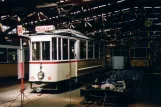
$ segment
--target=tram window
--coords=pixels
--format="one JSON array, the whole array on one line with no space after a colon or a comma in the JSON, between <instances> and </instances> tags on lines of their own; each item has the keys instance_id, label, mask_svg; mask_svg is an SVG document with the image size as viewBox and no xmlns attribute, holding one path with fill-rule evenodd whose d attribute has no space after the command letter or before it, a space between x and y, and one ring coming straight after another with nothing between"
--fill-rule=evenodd
<instances>
[{"instance_id":1,"label":"tram window","mask_svg":"<svg viewBox=\"0 0 161 107\"><path fill-rule=\"evenodd\" d=\"M58 38L52 38L52 58L53 60L57 60L57 40L56 39Z\"/></svg>"},{"instance_id":2,"label":"tram window","mask_svg":"<svg viewBox=\"0 0 161 107\"><path fill-rule=\"evenodd\" d=\"M135 55L134 51L135 53L134 49L130 49L130 57L136 57L133 55Z\"/></svg>"},{"instance_id":3,"label":"tram window","mask_svg":"<svg viewBox=\"0 0 161 107\"><path fill-rule=\"evenodd\" d=\"M46 42L42 42L42 60L50 60L50 42L48 41L44 41Z\"/></svg>"},{"instance_id":4,"label":"tram window","mask_svg":"<svg viewBox=\"0 0 161 107\"><path fill-rule=\"evenodd\" d=\"M86 59L86 41L80 41L80 59Z\"/></svg>"},{"instance_id":5,"label":"tram window","mask_svg":"<svg viewBox=\"0 0 161 107\"><path fill-rule=\"evenodd\" d=\"M5 48L0 48L0 62L7 62L7 49Z\"/></svg>"},{"instance_id":6,"label":"tram window","mask_svg":"<svg viewBox=\"0 0 161 107\"><path fill-rule=\"evenodd\" d=\"M102 52L104 52L104 48L103 44L100 44L100 58L103 58L104 57L104 53Z\"/></svg>"},{"instance_id":7,"label":"tram window","mask_svg":"<svg viewBox=\"0 0 161 107\"><path fill-rule=\"evenodd\" d=\"M61 60L61 38L58 38L58 60Z\"/></svg>"},{"instance_id":8,"label":"tram window","mask_svg":"<svg viewBox=\"0 0 161 107\"><path fill-rule=\"evenodd\" d=\"M8 49L8 62L17 62L17 49Z\"/></svg>"},{"instance_id":9,"label":"tram window","mask_svg":"<svg viewBox=\"0 0 161 107\"><path fill-rule=\"evenodd\" d=\"M24 50L24 56L25 62L28 62L29 60L29 50Z\"/></svg>"},{"instance_id":10,"label":"tram window","mask_svg":"<svg viewBox=\"0 0 161 107\"><path fill-rule=\"evenodd\" d=\"M99 44L95 43L95 58L99 58Z\"/></svg>"},{"instance_id":11,"label":"tram window","mask_svg":"<svg viewBox=\"0 0 161 107\"><path fill-rule=\"evenodd\" d=\"M63 58L64 60L68 59L68 39L63 39Z\"/></svg>"},{"instance_id":12,"label":"tram window","mask_svg":"<svg viewBox=\"0 0 161 107\"><path fill-rule=\"evenodd\" d=\"M70 59L74 59L75 58L74 53L75 55L75 48L74 44L75 46L75 41L74 40L70 40Z\"/></svg>"},{"instance_id":13,"label":"tram window","mask_svg":"<svg viewBox=\"0 0 161 107\"><path fill-rule=\"evenodd\" d=\"M128 54L126 50L124 49L122 49L121 52L121 56L127 56Z\"/></svg>"},{"instance_id":14,"label":"tram window","mask_svg":"<svg viewBox=\"0 0 161 107\"><path fill-rule=\"evenodd\" d=\"M135 57L147 57L146 49L148 48L135 48Z\"/></svg>"},{"instance_id":15,"label":"tram window","mask_svg":"<svg viewBox=\"0 0 161 107\"><path fill-rule=\"evenodd\" d=\"M40 60L40 42L33 42L32 45L32 59L35 60Z\"/></svg>"},{"instance_id":16,"label":"tram window","mask_svg":"<svg viewBox=\"0 0 161 107\"><path fill-rule=\"evenodd\" d=\"M113 49L112 52L113 50L112 55L113 56L121 56L121 49Z\"/></svg>"},{"instance_id":17,"label":"tram window","mask_svg":"<svg viewBox=\"0 0 161 107\"><path fill-rule=\"evenodd\" d=\"M88 58L93 58L93 43L92 42L88 42Z\"/></svg>"}]
</instances>

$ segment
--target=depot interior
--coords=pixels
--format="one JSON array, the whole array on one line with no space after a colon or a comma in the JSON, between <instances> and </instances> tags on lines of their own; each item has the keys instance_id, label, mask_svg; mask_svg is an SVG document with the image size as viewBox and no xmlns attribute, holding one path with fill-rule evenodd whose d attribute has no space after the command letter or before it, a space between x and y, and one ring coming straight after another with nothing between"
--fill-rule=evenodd
<instances>
[{"instance_id":1,"label":"depot interior","mask_svg":"<svg viewBox=\"0 0 161 107\"><path fill-rule=\"evenodd\" d=\"M65 29L72 29L82 33L86 36L93 39L101 41L106 44L103 52L105 61L105 69L103 72L107 74L107 75L96 74L96 78L92 80L92 85L91 86L93 94L100 95L102 90L105 91L113 91L123 93L130 92L130 98L136 101L144 102L154 104L160 104L161 100L161 91L160 93L161 85L160 83L161 79L161 35L160 37L161 31L161 1L159 0L88 0L19 0L0 0L0 61L0 70L1 74L0 79L4 80L4 79L8 78L17 80L17 74L10 73L9 69L12 63L18 63L18 54L16 49L11 49L9 48L5 50L4 45L16 46L20 45L19 39L15 38L21 38L23 39L22 43L25 50L24 60L26 67L29 62L30 56L28 47L30 46L29 36L36 33L35 28L37 26L43 26L52 25L54 30ZM88 88L84 90L80 90L81 97L82 96L91 98L87 95ZM29 79L28 73L25 76L27 83ZM18 26L22 26L22 30L18 31ZM18 35L18 33L22 33L24 35ZM4 85L1 80L1 85ZM97 89L98 92L93 92ZM5 70L7 72L1 72Z\"/></svg>"}]
</instances>

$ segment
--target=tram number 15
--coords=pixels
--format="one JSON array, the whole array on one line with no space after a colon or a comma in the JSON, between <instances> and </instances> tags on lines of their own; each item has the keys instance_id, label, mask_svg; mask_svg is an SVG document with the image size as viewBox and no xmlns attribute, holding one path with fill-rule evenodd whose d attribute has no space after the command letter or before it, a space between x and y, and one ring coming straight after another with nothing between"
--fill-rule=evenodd
<instances>
[{"instance_id":1,"label":"tram number 15","mask_svg":"<svg viewBox=\"0 0 161 107\"><path fill-rule=\"evenodd\" d=\"M48 80L51 80L51 77L48 77Z\"/></svg>"},{"instance_id":2,"label":"tram number 15","mask_svg":"<svg viewBox=\"0 0 161 107\"><path fill-rule=\"evenodd\" d=\"M31 80L35 80L35 77L33 76L32 75Z\"/></svg>"}]
</instances>

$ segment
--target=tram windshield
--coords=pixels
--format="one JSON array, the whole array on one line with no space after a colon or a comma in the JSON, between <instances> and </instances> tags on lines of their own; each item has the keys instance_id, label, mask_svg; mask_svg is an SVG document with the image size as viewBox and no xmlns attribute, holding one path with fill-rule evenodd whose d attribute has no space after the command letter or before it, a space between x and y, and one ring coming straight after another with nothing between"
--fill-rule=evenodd
<instances>
[{"instance_id":1,"label":"tram windshield","mask_svg":"<svg viewBox=\"0 0 161 107\"><path fill-rule=\"evenodd\" d=\"M32 45L32 60L40 60L40 42L33 42Z\"/></svg>"},{"instance_id":2,"label":"tram windshield","mask_svg":"<svg viewBox=\"0 0 161 107\"><path fill-rule=\"evenodd\" d=\"M146 48L142 47L143 48L139 47L141 48L136 48L130 49L130 57L133 58L148 58L149 54L150 50L149 52L149 48L144 47Z\"/></svg>"},{"instance_id":3,"label":"tram windshield","mask_svg":"<svg viewBox=\"0 0 161 107\"><path fill-rule=\"evenodd\" d=\"M44 41L46 42L42 42L42 59L45 60L50 60L50 42L48 41Z\"/></svg>"}]
</instances>

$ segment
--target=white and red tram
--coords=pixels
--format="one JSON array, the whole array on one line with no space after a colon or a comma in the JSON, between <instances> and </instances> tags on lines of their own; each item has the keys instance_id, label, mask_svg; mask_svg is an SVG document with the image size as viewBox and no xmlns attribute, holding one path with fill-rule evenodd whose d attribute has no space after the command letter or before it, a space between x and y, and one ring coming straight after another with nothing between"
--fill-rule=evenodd
<instances>
[{"instance_id":1,"label":"white and red tram","mask_svg":"<svg viewBox=\"0 0 161 107\"><path fill-rule=\"evenodd\" d=\"M61 30L57 30L53 32L55 33L43 33L37 34L30 36L31 41L30 50L29 74L29 81L31 84L34 83L56 83L67 80L71 77L71 78L75 78L80 77L93 72L104 69L105 63L105 54L104 49L105 51L105 45L103 42L95 40L83 35L83 34L74 30L68 29L65 29Z\"/></svg>"}]
</instances>

